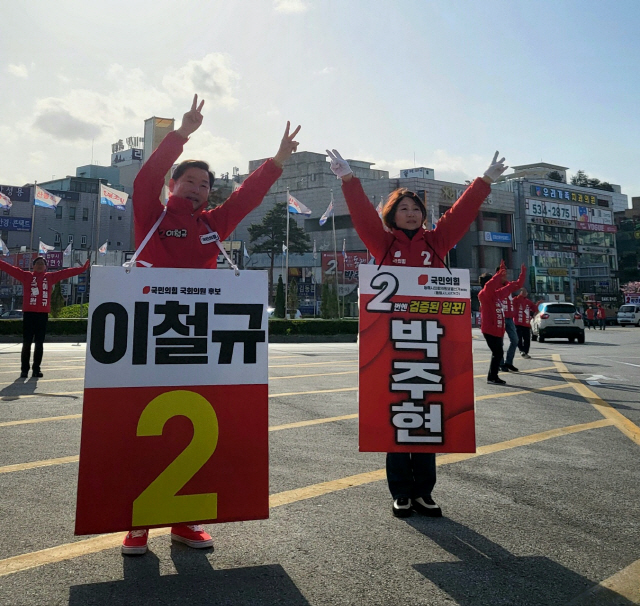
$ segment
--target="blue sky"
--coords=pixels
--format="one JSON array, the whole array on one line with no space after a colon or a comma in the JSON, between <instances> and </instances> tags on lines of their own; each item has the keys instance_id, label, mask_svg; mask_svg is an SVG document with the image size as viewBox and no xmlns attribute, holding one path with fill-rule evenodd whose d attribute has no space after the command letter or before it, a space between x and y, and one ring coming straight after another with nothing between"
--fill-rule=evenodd
<instances>
[{"instance_id":1,"label":"blue sky","mask_svg":"<svg viewBox=\"0 0 640 606\"><path fill-rule=\"evenodd\" d=\"M208 159L218 173L238 166L245 173L248 160L274 155L287 119L301 124L300 149L319 152L335 146L345 156L371 161L394 174L415 164L434 168L438 179L461 181L481 174L497 148L511 165L543 161L586 171L589 175L621 185L628 196L640 196L639 94L640 68L640 1L624 0L606 4L592 1L551 2L364 0L155 1L151 4L117 0L107 4L62 0L55 3L30 0L5 6L0 31L0 132L5 148L0 169L0 184L19 184L73 173L77 165L90 163L92 142L94 160L108 164L111 142L142 133L142 120L152 115L180 118L195 91L205 98L205 124L188 145L187 156Z\"/></svg>"}]
</instances>

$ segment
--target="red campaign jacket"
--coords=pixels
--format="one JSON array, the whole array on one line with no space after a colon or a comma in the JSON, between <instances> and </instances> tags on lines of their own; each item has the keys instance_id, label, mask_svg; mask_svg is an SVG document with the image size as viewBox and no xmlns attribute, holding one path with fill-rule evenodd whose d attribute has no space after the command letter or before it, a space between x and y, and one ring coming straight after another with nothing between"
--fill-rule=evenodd
<instances>
[{"instance_id":1,"label":"red campaign jacket","mask_svg":"<svg viewBox=\"0 0 640 606\"><path fill-rule=\"evenodd\" d=\"M587 319L591 320L595 319L595 312L593 308L589 307L590 308L587 308L585 314L586 312Z\"/></svg>"},{"instance_id":2,"label":"red campaign jacket","mask_svg":"<svg viewBox=\"0 0 640 606\"><path fill-rule=\"evenodd\" d=\"M605 319L606 317L606 312L604 308L602 307L598 307L596 313L597 320L598 319Z\"/></svg>"},{"instance_id":3,"label":"red campaign jacket","mask_svg":"<svg viewBox=\"0 0 640 606\"><path fill-rule=\"evenodd\" d=\"M0 269L22 283L23 287L23 301L22 308L23 312L34 312L49 313L51 293L54 285L62 280L69 278L84 272L89 267L90 263L88 260L82 267L74 267L52 272L39 272L27 271L12 265L0 259Z\"/></svg>"},{"instance_id":4,"label":"red campaign jacket","mask_svg":"<svg viewBox=\"0 0 640 606\"><path fill-rule=\"evenodd\" d=\"M504 299L501 302L503 306L504 315L505 319L509 318L513 319L515 315L514 304L512 299L509 296Z\"/></svg>"},{"instance_id":5,"label":"red campaign jacket","mask_svg":"<svg viewBox=\"0 0 640 606\"><path fill-rule=\"evenodd\" d=\"M359 180L354 177L341 185L354 227L365 245L375 258L378 264L414 267L427 266L437 268L445 267L441 260L462 238L477 215L479 208L491 190L490 186L478 177L455 203L438 221L434 230L425 230L422 226L411 240L402 230L395 229L387 233L376 210L365 193Z\"/></svg>"},{"instance_id":6,"label":"red campaign jacket","mask_svg":"<svg viewBox=\"0 0 640 606\"><path fill-rule=\"evenodd\" d=\"M500 275L497 271L490 280L485 285L478 295L480 304L481 320L481 331L487 334L502 338L505 332L504 312L501 299L505 298L511 293L523 286L526 274L522 273L516 281L506 283L504 286L498 287L501 279Z\"/></svg>"},{"instance_id":7,"label":"red campaign jacket","mask_svg":"<svg viewBox=\"0 0 640 606\"><path fill-rule=\"evenodd\" d=\"M513 299L514 315L514 323L518 326L529 326L531 317L533 315L538 312L538 305L522 295L518 295Z\"/></svg>"},{"instance_id":8,"label":"red campaign jacket","mask_svg":"<svg viewBox=\"0 0 640 606\"><path fill-rule=\"evenodd\" d=\"M206 211L201 208L194 211L191 200L174 196L169 196L166 215L137 259L157 267L188 268L216 268L219 249L214 240L204 245L199 238L211 232L217 232L221 241L229 237L240 221L261 203L265 195L283 172L270 158L256 169L230 197L219 207ZM160 199L165 181L165 176L181 154L186 140L176 132L171 132L163 140L139 172L134 182L133 201L136 249L137 249L164 210Z\"/></svg>"}]
</instances>

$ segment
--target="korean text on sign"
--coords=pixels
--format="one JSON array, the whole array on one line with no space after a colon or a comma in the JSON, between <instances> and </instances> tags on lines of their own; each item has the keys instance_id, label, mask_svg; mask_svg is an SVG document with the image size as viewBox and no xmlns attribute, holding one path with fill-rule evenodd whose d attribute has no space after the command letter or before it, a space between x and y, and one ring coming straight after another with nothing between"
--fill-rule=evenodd
<instances>
[{"instance_id":1,"label":"korean text on sign","mask_svg":"<svg viewBox=\"0 0 640 606\"><path fill-rule=\"evenodd\" d=\"M268 517L267 321L266 276L263 272L243 272L239 277L222 270L137 269L128 273L121 267L93 267L76 524L76 534L83 534L169 525L182 522L225 522Z\"/></svg>"},{"instance_id":2,"label":"korean text on sign","mask_svg":"<svg viewBox=\"0 0 640 606\"><path fill-rule=\"evenodd\" d=\"M475 452L474 403L471 346L471 329L468 272L460 270L432 269L361 266L360 295L360 381L359 389L360 450L387 452Z\"/></svg>"}]
</instances>

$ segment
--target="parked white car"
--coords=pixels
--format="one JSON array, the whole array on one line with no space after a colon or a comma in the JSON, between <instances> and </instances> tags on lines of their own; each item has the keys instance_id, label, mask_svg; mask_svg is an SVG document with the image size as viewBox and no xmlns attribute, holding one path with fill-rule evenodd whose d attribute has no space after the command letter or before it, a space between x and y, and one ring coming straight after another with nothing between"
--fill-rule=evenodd
<instances>
[{"instance_id":1,"label":"parked white car","mask_svg":"<svg viewBox=\"0 0 640 606\"><path fill-rule=\"evenodd\" d=\"M539 305L538 312L530 321L532 333L532 340L537 340L542 343L548 338L568 338L570 342L575 342L577 338L577 342L581 344L585 342L585 331L584 322L582 316L573 304L565 302L544 302Z\"/></svg>"},{"instance_id":2,"label":"parked white car","mask_svg":"<svg viewBox=\"0 0 640 606\"><path fill-rule=\"evenodd\" d=\"M636 304L625 304L620 307L617 314L617 321L619 325L631 325L640 326L640 305Z\"/></svg>"}]
</instances>

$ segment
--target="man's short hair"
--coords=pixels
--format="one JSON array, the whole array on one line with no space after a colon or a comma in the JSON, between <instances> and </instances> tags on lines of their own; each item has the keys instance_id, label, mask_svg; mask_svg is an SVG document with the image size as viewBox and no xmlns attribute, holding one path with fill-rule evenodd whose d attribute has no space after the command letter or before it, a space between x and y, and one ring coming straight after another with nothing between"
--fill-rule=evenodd
<instances>
[{"instance_id":1,"label":"man's short hair","mask_svg":"<svg viewBox=\"0 0 640 606\"><path fill-rule=\"evenodd\" d=\"M32 266L35 266L36 262L40 260L44 262L46 266L48 266L47 261L44 256L39 256L35 258L32 263Z\"/></svg>"},{"instance_id":2,"label":"man's short hair","mask_svg":"<svg viewBox=\"0 0 640 606\"><path fill-rule=\"evenodd\" d=\"M481 287L484 288L484 287L489 280L493 277L491 273L487 272L482 274L479 278L479 282Z\"/></svg>"},{"instance_id":3,"label":"man's short hair","mask_svg":"<svg viewBox=\"0 0 640 606\"><path fill-rule=\"evenodd\" d=\"M201 169L207 171L209 178L210 189L213 187L215 179L215 173L211 171L208 163L200 160L185 160L176 166L171 177L175 182L183 175L185 171L191 168Z\"/></svg>"}]
</instances>

